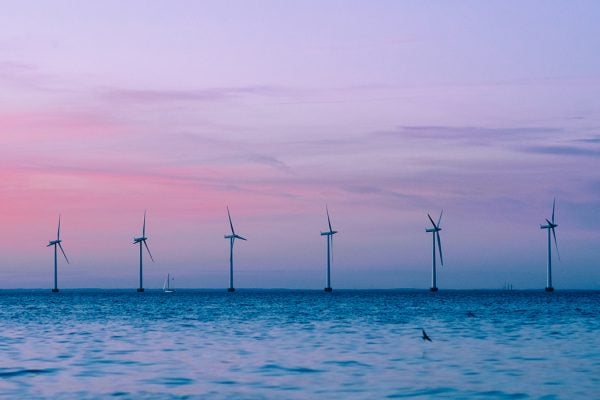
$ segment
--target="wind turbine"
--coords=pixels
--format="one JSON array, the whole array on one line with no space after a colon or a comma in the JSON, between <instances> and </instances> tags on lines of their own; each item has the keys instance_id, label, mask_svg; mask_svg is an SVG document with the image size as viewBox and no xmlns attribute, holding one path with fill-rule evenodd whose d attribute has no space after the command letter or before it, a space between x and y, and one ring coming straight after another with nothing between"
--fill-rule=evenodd
<instances>
[{"instance_id":1,"label":"wind turbine","mask_svg":"<svg viewBox=\"0 0 600 400\"><path fill-rule=\"evenodd\" d=\"M57 285L57 247L60 249L67 263L69 263L68 259L61 244L62 240L60 238L61 216L59 215L57 235L57 239L50 241L47 247L54 246L54 287L51 292L59 292Z\"/></svg>"},{"instance_id":2,"label":"wind turbine","mask_svg":"<svg viewBox=\"0 0 600 400\"><path fill-rule=\"evenodd\" d=\"M139 257L140 261L139 266L140 264L139 277L139 287L136 292L144 292L143 283L143 251L142 247L145 246L148 253L153 263L154 261L146 241L148 239L145 234L146 224L146 211L144 211L144 219L142 233L141 237L134 238L133 244L139 244Z\"/></svg>"},{"instance_id":3,"label":"wind turbine","mask_svg":"<svg viewBox=\"0 0 600 400\"><path fill-rule=\"evenodd\" d=\"M432 264L432 286L430 289L433 293L438 291L436 279L436 237L439 253L441 265L443 266L443 256L442 252L441 241L439 231L441 231L440 225L443 212L443 209L436 224L430 215L428 213L428 217L433 226L433 228L426 229L426 232L432 233L433 243L433 248L432 257L433 255Z\"/></svg>"},{"instance_id":4,"label":"wind turbine","mask_svg":"<svg viewBox=\"0 0 600 400\"><path fill-rule=\"evenodd\" d=\"M555 222L555 198L553 204L551 221L545 218L547 225L540 225L540 229L547 229L548 233L548 250L547 273L547 284L545 290L547 292L553 292L554 290L552 285L551 262L551 258L552 254L551 249L551 232L554 240L558 258L560 261L560 255L558 249L556 236L555 232L555 228L558 226Z\"/></svg>"},{"instance_id":5,"label":"wind turbine","mask_svg":"<svg viewBox=\"0 0 600 400\"><path fill-rule=\"evenodd\" d=\"M225 235L224 238L230 240L230 261L229 288L226 290L229 292L234 292L235 290L233 286L233 250L235 239L240 239L246 241L247 239L243 237L236 234L234 230L230 213L228 206L227 205L227 210L231 231L231 235Z\"/></svg>"},{"instance_id":6,"label":"wind turbine","mask_svg":"<svg viewBox=\"0 0 600 400\"><path fill-rule=\"evenodd\" d=\"M326 287L324 288L325 292L332 292L330 277L330 270L333 241L333 235L338 232L332 229L330 218L327 206L326 205L326 210L328 222L329 231L325 232L321 232L321 236L327 236L327 266L326 283Z\"/></svg>"}]
</instances>

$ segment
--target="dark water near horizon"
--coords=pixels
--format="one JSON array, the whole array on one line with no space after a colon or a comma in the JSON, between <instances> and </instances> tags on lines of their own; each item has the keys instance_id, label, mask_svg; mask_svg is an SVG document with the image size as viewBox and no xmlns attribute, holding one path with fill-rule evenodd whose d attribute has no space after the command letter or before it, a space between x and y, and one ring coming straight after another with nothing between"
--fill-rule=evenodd
<instances>
[{"instance_id":1,"label":"dark water near horizon","mask_svg":"<svg viewBox=\"0 0 600 400\"><path fill-rule=\"evenodd\" d=\"M335 291L330 294L319 291L285 290L241 290L233 294L212 290L183 290L169 295L153 290L141 294L127 290L67 290L57 294L38 290L0 290L0 398L133 398L354 399L405 398L492 399L600 399L600 291L560 291L550 294L540 291L442 291L434 294L424 291ZM424 328L434 341L423 342L420 327Z\"/></svg>"}]
</instances>

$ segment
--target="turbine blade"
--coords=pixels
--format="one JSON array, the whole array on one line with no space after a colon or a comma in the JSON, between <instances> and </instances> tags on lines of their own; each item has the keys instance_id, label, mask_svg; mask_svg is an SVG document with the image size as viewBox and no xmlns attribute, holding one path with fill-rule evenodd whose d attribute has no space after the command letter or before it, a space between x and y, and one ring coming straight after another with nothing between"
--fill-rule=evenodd
<instances>
[{"instance_id":1,"label":"turbine blade","mask_svg":"<svg viewBox=\"0 0 600 400\"><path fill-rule=\"evenodd\" d=\"M247 241L247 239L241 236L237 235L235 235L235 238L240 239L246 241Z\"/></svg>"},{"instance_id":2,"label":"turbine blade","mask_svg":"<svg viewBox=\"0 0 600 400\"><path fill-rule=\"evenodd\" d=\"M438 228L437 227L434 221L430 215L431 214L427 214L429 219L434 227L434 228Z\"/></svg>"},{"instance_id":3,"label":"turbine blade","mask_svg":"<svg viewBox=\"0 0 600 400\"><path fill-rule=\"evenodd\" d=\"M146 209L144 212L143 229L142 237L145 237L146 220Z\"/></svg>"},{"instance_id":4,"label":"turbine blade","mask_svg":"<svg viewBox=\"0 0 600 400\"><path fill-rule=\"evenodd\" d=\"M437 225L438 229L440 225L443 212L443 210L442 208L440 215L438 219Z\"/></svg>"},{"instance_id":5,"label":"turbine blade","mask_svg":"<svg viewBox=\"0 0 600 400\"><path fill-rule=\"evenodd\" d=\"M329 231L331 232L333 231L331 223L329 214L327 204L326 206L326 210L328 221Z\"/></svg>"},{"instance_id":6,"label":"turbine blade","mask_svg":"<svg viewBox=\"0 0 600 400\"><path fill-rule=\"evenodd\" d=\"M552 223L554 223L555 217L555 199L554 197L553 203L552 218Z\"/></svg>"},{"instance_id":7,"label":"turbine blade","mask_svg":"<svg viewBox=\"0 0 600 400\"><path fill-rule=\"evenodd\" d=\"M557 243L557 241L555 232L555 228L553 227L551 228L553 236L556 249L558 257L559 261L560 259L560 255Z\"/></svg>"},{"instance_id":8,"label":"turbine blade","mask_svg":"<svg viewBox=\"0 0 600 400\"><path fill-rule=\"evenodd\" d=\"M232 235L235 235L234 228L232 222L231 215L230 217L230 212L228 207L227 205L227 209L229 221L231 229Z\"/></svg>"},{"instance_id":9,"label":"turbine blade","mask_svg":"<svg viewBox=\"0 0 600 400\"><path fill-rule=\"evenodd\" d=\"M60 234L61 220L61 215L59 214L58 226L57 235L57 240L61 239L60 238Z\"/></svg>"},{"instance_id":10,"label":"turbine blade","mask_svg":"<svg viewBox=\"0 0 600 400\"><path fill-rule=\"evenodd\" d=\"M328 237L330 241L331 251L331 262L333 263L334 258L333 247L333 235L329 235Z\"/></svg>"},{"instance_id":11,"label":"turbine blade","mask_svg":"<svg viewBox=\"0 0 600 400\"><path fill-rule=\"evenodd\" d=\"M59 242L58 245L64 257L68 264L69 262L69 261L64 251L64 249L63 249L61 244Z\"/></svg>"},{"instance_id":12,"label":"turbine blade","mask_svg":"<svg viewBox=\"0 0 600 400\"><path fill-rule=\"evenodd\" d=\"M152 261L153 262L155 262L152 255L146 242L146 240L143 240L143 242Z\"/></svg>"},{"instance_id":13,"label":"turbine blade","mask_svg":"<svg viewBox=\"0 0 600 400\"><path fill-rule=\"evenodd\" d=\"M437 241L440 258L441 265L443 266L444 262L443 261L443 256L441 244L441 240L440 236L439 231L435 232L435 233L437 237Z\"/></svg>"}]
</instances>

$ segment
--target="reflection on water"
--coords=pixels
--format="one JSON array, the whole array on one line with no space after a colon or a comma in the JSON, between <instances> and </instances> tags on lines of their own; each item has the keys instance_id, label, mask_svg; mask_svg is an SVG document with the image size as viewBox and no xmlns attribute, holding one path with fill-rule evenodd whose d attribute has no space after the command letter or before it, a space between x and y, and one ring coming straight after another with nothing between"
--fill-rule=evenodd
<instances>
[{"instance_id":1,"label":"reflection on water","mask_svg":"<svg viewBox=\"0 0 600 400\"><path fill-rule=\"evenodd\" d=\"M358 398L589 398L600 398L600 292L533 292L456 291L433 293L422 291L337 291L330 294L319 291L239 291L232 294L221 291L180 291L176 293L117 291L65 291L58 293L23 291L0 291L0 398L84 398L118 396L126 398ZM423 342L420 328L425 328L433 342Z\"/></svg>"}]
</instances>

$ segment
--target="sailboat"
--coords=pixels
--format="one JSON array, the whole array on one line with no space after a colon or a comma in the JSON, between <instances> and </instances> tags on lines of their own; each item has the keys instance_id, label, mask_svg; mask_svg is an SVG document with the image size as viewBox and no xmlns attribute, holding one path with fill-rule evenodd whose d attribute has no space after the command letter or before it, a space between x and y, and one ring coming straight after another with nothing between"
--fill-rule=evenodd
<instances>
[{"instance_id":1,"label":"sailboat","mask_svg":"<svg viewBox=\"0 0 600 400\"><path fill-rule=\"evenodd\" d=\"M175 289L170 287L170 282L172 278L171 279L169 273L163 285L163 292L166 293L171 293L175 292Z\"/></svg>"}]
</instances>

